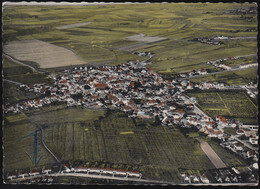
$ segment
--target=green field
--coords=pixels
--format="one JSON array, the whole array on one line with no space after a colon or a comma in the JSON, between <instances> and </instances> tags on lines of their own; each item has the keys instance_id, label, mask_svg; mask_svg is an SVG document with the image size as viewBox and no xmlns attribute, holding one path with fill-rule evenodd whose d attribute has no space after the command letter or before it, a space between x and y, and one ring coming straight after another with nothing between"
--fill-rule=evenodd
<instances>
[{"instance_id":1,"label":"green field","mask_svg":"<svg viewBox=\"0 0 260 189\"><path fill-rule=\"evenodd\" d=\"M31 68L18 64L5 57L3 57L3 72L4 78L10 80L15 81L29 85L37 83L46 83L51 84L52 82L50 78L49 79L47 75L41 73L33 72Z\"/></svg>"},{"instance_id":2,"label":"green field","mask_svg":"<svg viewBox=\"0 0 260 189\"><path fill-rule=\"evenodd\" d=\"M252 63L257 63L257 56L252 56L248 57L242 58L235 60L229 60L223 63L226 65L230 66L234 66L243 64Z\"/></svg>"},{"instance_id":3,"label":"green field","mask_svg":"<svg viewBox=\"0 0 260 189\"><path fill-rule=\"evenodd\" d=\"M231 119L235 119L241 121L242 123L249 124L257 124L257 105L249 98L245 92L231 91L227 92L227 91L219 92L192 92L186 93L190 96L196 97L197 103L199 108L200 108L210 116L214 118L218 115L220 115Z\"/></svg>"},{"instance_id":4,"label":"green field","mask_svg":"<svg viewBox=\"0 0 260 189\"><path fill-rule=\"evenodd\" d=\"M75 163L80 161L89 165L96 166L126 169L140 171L144 173L144 177L149 178L180 181L178 169L179 168L203 171L213 167L199 146L195 139L185 138L179 130L155 126L148 123L140 125L121 113L112 113L104 118L104 112L78 108L69 109L59 105L58 107L52 106L44 108L44 113L35 112L27 112L31 121L40 125L49 125L44 131L46 143L61 160L66 160ZM4 130L5 135L4 140L5 152L5 171L11 170L16 167L23 168L32 166L30 161L25 152L32 153L33 147L33 136L26 138L17 144L16 140L33 131L35 126L30 124L25 116L19 115L5 116L6 122ZM43 156L39 164L54 163L49 154L45 153L40 150L41 146L39 141L39 155ZM69 115L66 113L70 113L69 121L65 118ZM126 132L131 134L121 134Z\"/></svg>"},{"instance_id":5,"label":"green field","mask_svg":"<svg viewBox=\"0 0 260 189\"><path fill-rule=\"evenodd\" d=\"M218 155L221 158L225 164L230 166L231 167L242 167L247 163L240 157L238 157L234 158L234 155L229 152L223 148L219 146L219 144L213 141L208 141L209 144L212 148Z\"/></svg>"},{"instance_id":6,"label":"green field","mask_svg":"<svg viewBox=\"0 0 260 189\"><path fill-rule=\"evenodd\" d=\"M215 82L224 83L231 86L234 85L245 85L249 83L250 82L254 82L254 84L257 80L257 76L258 74L256 66L251 68L248 68L240 70L226 72L222 73L218 73L210 75L204 75L197 77L188 79L190 80L190 81L198 83L201 82L211 81Z\"/></svg>"},{"instance_id":7,"label":"green field","mask_svg":"<svg viewBox=\"0 0 260 189\"><path fill-rule=\"evenodd\" d=\"M212 37L217 35L236 36L257 36L257 19L256 15L250 15L250 19L246 18L242 15L226 15L222 13L226 10L244 7L256 6L252 4L211 4L197 3L191 4L179 3L173 4L133 4L102 6L53 6L49 7L41 6L5 6L3 13L3 26L4 30L3 37L5 43L12 40L33 39L38 39L68 48L74 51L75 53L88 62L105 62L113 64L124 62L130 59L141 58L127 52L121 52L116 49L138 43L140 42L127 41L125 37L142 33L148 36L159 36L167 38L169 40L149 45L151 46L142 50L155 53L153 59L152 68L160 72L167 72L178 73L197 69L206 68L214 70L215 68L204 63L208 61L233 56L237 56L249 54L255 54L257 51L257 40L234 40L226 42L221 47L189 41L195 37ZM59 30L54 28L67 24L83 23L84 22L91 22L90 24L80 27Z\"/></svg>"}]
</instances>

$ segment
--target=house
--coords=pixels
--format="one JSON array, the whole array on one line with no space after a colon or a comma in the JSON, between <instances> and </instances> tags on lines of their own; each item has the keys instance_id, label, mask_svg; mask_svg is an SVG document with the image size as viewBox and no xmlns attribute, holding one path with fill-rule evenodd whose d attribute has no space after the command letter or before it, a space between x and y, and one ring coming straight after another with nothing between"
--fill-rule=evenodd
<instances>
[{"instance_id":1,"label":"house","mask_svg":"<svg viewBox=\"0 0 260 189\"><path fill-rule=\"evenodd\" d=\"M220 130L215 130L211 128L209 128L208 131L208 137L218 137L219 138L223 136L223 132Z\"/></svg>"},{"instance_id":2,"label":"house","mask_svg":"<svg viewBox=\"0 0 260 189\"><path fill-rule=\"evenodd\" d=\"M136 171L131 171L126 173L128 174L126 175L140 178L142 177L142 174Z\"/></svg>"},{"instance_id":3,"label":"house","mask_svg":"<svg viewBox=\"0 0 260 189\"><path fill-rule=\"evenodd\" d=\"M254 138L250 137L249 140L250 143L256 145L258 145L258 138Z\"/></svg>"},{"instance_id":4,"label":"house","mask_svg":"<svg viewBox=\"0 0 260 189\"><path fill-rule=\"evenodd\" d=\"M29 175L26 170L21 170L20 172L19 170L18 177L19 178L24 178L29 176Z\"/></svg>"},{"instance_id":5,"label":"house","mask_svg":"<svg viewBox=\"0 0 260 189\"><path fill-rule=\"evenodd\" d=\"M42 171L43 174L49 174L52 170L49 168L43 168Z\"/></svg>"},{"instance_id":6,"label":"house","mask_svg":"<svg viewBox=\"0 0 260 189\"><path fill-rule=\"evenodd\" d=\"M11 172L7 174L7 179L10 180L15 179L17 175L15 172Z\"/></svg>"},{"instance_id":7,"label":"house","mask_svg":"<svg viewBox=\"0 0 260 189\"><path fill-rule=\"evenodd\" d=\"M192 182L195 183L199 183L199 178L196 176L194 176Z\"/></svg>"},{"instance_id":8,"label":"house","mask_svg":"<svg viewBox=\"0 0 260 189\"><path fill-rule=\"evenodd\" d=\"M216 120L220 126L224 127L228 126L228 122L225 117L223 117L219 115L216 117Z\"/></svg>"},{"instance_id":9,"label":"house","mask_svg":"<svg viewBox=\"0 0 260 189\"><path fill-rule=\"evenodd\" d=\"M246 157L249 158L254 157L255 153L255 151L253 150L249 150L248 152L247 150Z\"/></svg>"},{"instance_id":10,"label":"house","mask_svg":"<svg viewBox=\"0 0 260 189\"><path fill-rule=\"evenodd\" d=\"M191 183L191 181L189 177L187 176L185 176L184 181L186 183Z\"/></svg>"},{"instance_id":11,"label":"house","mask_svg":"<svg viewBox=\"0 0 260 189\"><path fill-rule=\"evenodd\" d=\"M209 181L205 174L203 174L200 178L202 182L202 183L207 184L209 184Z\"/></svg>"},{"instance_id":12,"label":"house","mask_svg":"<svg viewBox=\"0 0 260 189\"><path fill-rule=\"evenodd\" d=\"M40 172L36 169L32 169L29 174L31 176L35 176L40 174Z\"/></svg>"}]
</instances>

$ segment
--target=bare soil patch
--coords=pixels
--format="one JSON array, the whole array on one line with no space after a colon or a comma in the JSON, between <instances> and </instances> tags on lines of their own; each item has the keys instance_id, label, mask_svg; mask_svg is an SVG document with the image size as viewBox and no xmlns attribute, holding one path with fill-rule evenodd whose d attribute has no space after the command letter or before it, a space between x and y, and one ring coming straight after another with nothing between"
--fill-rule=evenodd
<instances>
[{"instance_id":1,"label":"bare soil patch","mask_svg":"<svg viewBox=\"0 0 260 189\"><path fill-rule=\"evenodd\" d=\"M168 39L163 37L157 37L159 36L155 37L148 37L143 34L137 34L139 35L135 35L131 36L125 38L128 40L133 41L138 41L143 42L152 43Z\"/></svg>"},{"instance_id":2,"label":"bare soil patch","mask_svg":"<svg viewBox=\"0 0 260 189\"><path fill-rule=\"evenodd\" d=\"M226 168L226 165L224 163L211 147L207 142L200 140L201 146L201 148L208 157L213 164L217 169L224 168Z\"/></svg>"},{"instance_id":3,"label":"bare soil patch","mask_svg":"<svg viewBox=\"0 0 260 189\"><path fill-rule=\"evenodd\" d=\"M38 63L40 68L50 68L66 66L75 65L85 64L88 63L82 60L74 53L72 51L62 47L38 40L34 39L33 40L29 40L13 41L4 46L3 49L5 53L13 57L18 60L23 61L30 61Z\"/></svg>"}]
</instances>

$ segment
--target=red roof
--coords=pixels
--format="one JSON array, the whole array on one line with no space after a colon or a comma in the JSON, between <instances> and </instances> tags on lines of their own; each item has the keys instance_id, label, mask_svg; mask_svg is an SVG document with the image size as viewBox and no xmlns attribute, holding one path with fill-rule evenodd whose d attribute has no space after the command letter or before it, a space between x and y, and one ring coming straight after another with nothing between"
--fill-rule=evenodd
<instances>
[{"instance_id":1,"label":"red roof","mask_svg":"<svg viewBox=\"0 0 260 189\"><path fill-rule=\"evenodd\" d=\"M177 112L181 114L185 114L185 111L182 109L177 109L173 111L176 112Z\"/></svg>"},{"instance_id":2,"label":"red roof","mask_svg":"<svg viewBox=\"0 0 260 189\"><path fill-rule=\"evenodd\" d=\"M107 84L99 83L94 85L96 86L95 87L99 89L105 89L107 86Z\"/></svg>"},{"instance_id":3,"label":"red roof","mask_svg":"<svg viewBox=\"0 0 260 189\"><path fill-rule=\"evenodd\" d=\"M226 118L219 115L218 114L217 119L218 119L222 122L227 123L227 122Z\"/></svg>"},{"instance_id":4,"label":"red roof","mask_svg":"<svg viewBox=\"0 0 260 189\"><path fill-rule=\"evenodd\" d=\"M150 100L149 102L150 104L157 103L157 101L155 100Z\"/></svg>"},{"instance_id":5,"label":"red roof","mask_svg":"<svg viewBox=\"0 0 260 189\"><path fill-rule=\"evenodd\" d=\"M110 71L106 68L99 68L100 71Z\"/></svg>"},{"instance_id":6,"label":"red roof","mask_svg":"<svg viewBox=\"0 0 260 189\"><path fill-rule=\"evenodd\" d=\"M61 80L60 83L67 83L69 81L65 80Z\"/></svg>"},{"instance_id":7,"label":"red roof","mask_svg":"<svg viewBox=\"0 0 260 189\"><path fill-rule=\"evenodd\" d=\"M124 108L126 110L132 110L132 107L125 105Z\"/></svg>"},{"instance_id":8,"label":"red roof","mask_svg":"<svg viewBox=\"0 0 260 189\"><path fill-rule=\"evenodd\" d=\"M255 151L254 150L250 150L249 152L249 156L250 154L251 156L255 154Z\"/></svg>"}]
</instances>

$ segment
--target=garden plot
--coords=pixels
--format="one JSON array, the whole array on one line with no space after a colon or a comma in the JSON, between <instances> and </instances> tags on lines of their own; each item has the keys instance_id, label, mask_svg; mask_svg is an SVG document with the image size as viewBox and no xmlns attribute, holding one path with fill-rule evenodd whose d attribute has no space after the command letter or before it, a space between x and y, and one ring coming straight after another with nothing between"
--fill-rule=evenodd
<instances>
[{"instance_id":1,"label":"garden plot","mask_svg":"<svg viewBox=\"0 0 260 189\"><path fill-rule=\"evenodd\" d=\"M86 64L86 62L82 60L74 53L71 50L41 41L39 40L34 39L32 40L28 40L14 41L10 42L6 45L3 48L5 53L13 57L18 60L23 61L30 61L38 63L40 68L49 68L67 66L73 65Z\"/></svg>"}]
</instances>

